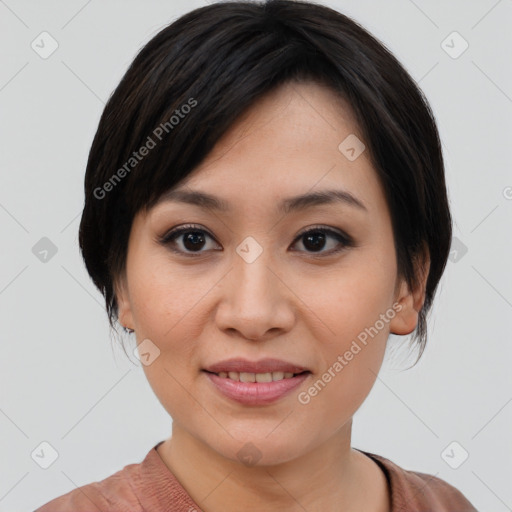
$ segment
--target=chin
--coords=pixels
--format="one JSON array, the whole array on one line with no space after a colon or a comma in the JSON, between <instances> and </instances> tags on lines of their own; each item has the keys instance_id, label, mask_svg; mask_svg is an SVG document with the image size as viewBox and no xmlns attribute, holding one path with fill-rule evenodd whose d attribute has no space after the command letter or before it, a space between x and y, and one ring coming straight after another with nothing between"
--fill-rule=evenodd
<instances>
[{"instance_id":1,"label":"chin","mask_svg":"<svg viewBox=\"0 0 512 512\"><path fill-rule=\"evenodd\" d=\"M255 432L250 436L246 431L244 435L234 435L231 437L226 434L222 439L204 440L209 446L221 456L234 462L239 463L247 467L268 466L282 464L293 460L300 456L305 452L305 439L296 439L291 437L285 433L280 435L269 434L275 426L262 432Z\"/></svg>"}]
</instances>

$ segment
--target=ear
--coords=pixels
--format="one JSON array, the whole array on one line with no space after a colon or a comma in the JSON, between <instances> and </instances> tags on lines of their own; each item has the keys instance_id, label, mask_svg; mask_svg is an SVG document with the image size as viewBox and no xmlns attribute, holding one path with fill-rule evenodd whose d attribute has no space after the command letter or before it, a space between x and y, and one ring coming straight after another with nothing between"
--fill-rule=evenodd
<instances>
[{"instance_id":1,"label":"ear","mask_svg":"<svg viewBox=\"0 0 512 512\"><path fill-rule=\"evenodd\" d=\"M114 289L118 306L118 319L120 324L126 328L134 329L134 323L131 309L131 305L126 278L124 274L114 282Z\"/></svg>"},{"instance_id":2,"label":"ear","mask_svg":"<svg viewBox=\"0 0 512 512\"><path fill-rule=\"evenodd\" d=\"M426 284L430 268L430 255L425 241L423 244L423 252L416 257L415 264L417 283L415 289L411 290L403 278L397 283L397 291L394 302L400 305L401 309L397 308L397 313L390 323L390 333L400 335L407 335L414 331L417 325L419 313L425 301L425 294Z\"/></svg>"}]
</instances>

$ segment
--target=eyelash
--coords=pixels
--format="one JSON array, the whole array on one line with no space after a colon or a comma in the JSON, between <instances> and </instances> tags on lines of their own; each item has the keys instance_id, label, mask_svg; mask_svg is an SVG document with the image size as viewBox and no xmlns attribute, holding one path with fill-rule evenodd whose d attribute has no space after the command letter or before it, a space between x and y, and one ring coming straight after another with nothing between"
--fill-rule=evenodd
<instances>
[{"instance_id":1,"label":"eyelash","mask_svg":"<svg viewBox=\"0 0 512 512\"><path fill-rule=\"evenodd\" d=\"M333 255L355 245L352 239L346 235L326 227L318 226L314 226L305 230L298 234L293 243L294 246L302 238L311 233L320 233L331 236L338 240L342 247L322 253L308 252L312 257L324 257ZM170 247L179 236L191 232L197 232L205 234L215 241L215 238L207 231L198 226L190 224L179 227L174 229L162 236L159 240L160 243L169 247L173 252L190 257L199 257L206 251L190 252L186 252Z\"/></svg>"}]
</instances>

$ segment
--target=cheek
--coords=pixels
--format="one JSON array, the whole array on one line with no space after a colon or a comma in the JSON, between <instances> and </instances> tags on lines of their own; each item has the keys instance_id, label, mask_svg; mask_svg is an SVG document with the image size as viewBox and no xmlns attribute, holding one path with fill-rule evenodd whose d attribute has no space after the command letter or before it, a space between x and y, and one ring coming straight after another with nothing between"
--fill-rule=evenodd
<instances>
[{"instance_id":1,"label":"cheek","mask_svg":"<svg viewBox=\"0 0 512 512\"><path fill-rule=\"evenodd\" d=\"M171 265L165 257L154 258L139 262L137 271L132 273L132 277L130 285L132 311L140 331L148 338L157 340L165 345L172 344L173 340L179 341L184 333L186 338L192 338L194 326L199 324L194 321L194 315L201 309L197 307L202 296L208 291L208 286L204 279L195 279L184 270L175 265Z\"/></svg>"},{"instance_id":2,"label":"cheek","mask_svg":"<svg viewBox=\"0 0 512 512\"><path fill-rule=\"evenodd\" d=\"M391 306L390 300L394 286L393 272L382 266L365 265L363 260L356 265L348 266L342 271L325 280L324 286L308 296L310 301L311 307L325 323L328 327L334 345L341 350L367 328L372 327ZM389 330L388 323L382 328L379 322L380 330Z\"/></svg>"},{"instance_id":3,"label":"cheek","mask_svg":"<svg viewBox=\"0 0 512 512\"><path fill-rule=\"evenodd\" d=\"M131 291L134 316L138 327L137 342L141 343L144 339L149 339L157 347L159 354L150 365L142 365L149 384L162 405L172 417L178 417L191 408L190 395L186 392L198 371L197 344L201 336L204 318L200 318L201 313L200 300L207 290L200 286L192 286L191 280L182 274L170 273L168 263L166 268L157 266L145 267L132 282Z\"/></svg>"},{"instance_id":4,"label":"cheek","mask_svg":"<svg viewBox=\"0 0 512 512\"><path fill-rule=\"evenodd\" d=\"M326 321L335 335L323 340L322 345L317 347L321 354L322 366L306 392L308 396L302 395L301 404L306 400L311 401L304 407L309 408L305 413L316 418L323 418L323 424L329 425L329 432L336 430L353 416L367 397L373 387L383 360L389 331L389 322L380 320L380 315L386 311L382 297L373 290L376 295L370 296L364 293L343 295L337 304L329 303L330 316Z\"/></svg>"},{"instance_id":5,"label":"cheek","mask_svg":"<svg viewBox=\"0 0 512 512\"><path fill-rule=\"evenodd\" d=\"M184 408L190 407L190 398L183 387L188 388L198 371L197 344L201 336L204 319L199 318L201 308L195 307L202 295L199 290L185 294L177 291L184 289L194 289L185 287L176 278L160 278L164 273L150 272L146 276L140 275L132 288L132 305L137 326L137 344L148 338L152 343L148 344L157 355L150 365L142 365L146 377L154 393L171 416Z\"/></svg>"},{"instance_id":6,"label":"cheek","mask_svg":"<svg viewBox=\"0 0 512 512\"><path fill-rule=\"evenodd\" d=\"M384 263L377 265L361 256L350 265L324 281L324 286L308 296L308 303L329 329L325 331L327 336L318 340L322 363L315 389L311 389L311 394L318 393L312 400L314 409L318 408L318 414L322 414L322 404L332 404L326 414L336 420L344 421L356 411L368 395L375 381L383 359L389 332L389 324L394 315L390 301L394 284L393 268L387 268Z\"/></svg>"}]
</instances>

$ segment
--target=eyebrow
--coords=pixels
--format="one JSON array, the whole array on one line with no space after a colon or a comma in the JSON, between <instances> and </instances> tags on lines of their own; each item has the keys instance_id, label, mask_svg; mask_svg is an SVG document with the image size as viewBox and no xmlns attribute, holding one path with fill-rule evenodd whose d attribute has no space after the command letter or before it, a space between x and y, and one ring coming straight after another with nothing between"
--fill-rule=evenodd
<instances>
[{"instance_id":1,"label":"eyebrow","mask_svg":"<svg viewBox=\"0 0 512 512\"><path fill-rule=\"evenodd\" d=\"M368 212L366 207L363 202L347 191L332 189L330 190L322 190L282 199L277 205L276 210L281 213L287 214L293 212L321 205L337 204L341 203ZM196 191L181 189L167 191L163 194L158 202L171 201L194 205L204 209L210 209L222 212L230 212L230 207L229 203L222 199L207 193Z\"/></svg>"}]
</instances>

